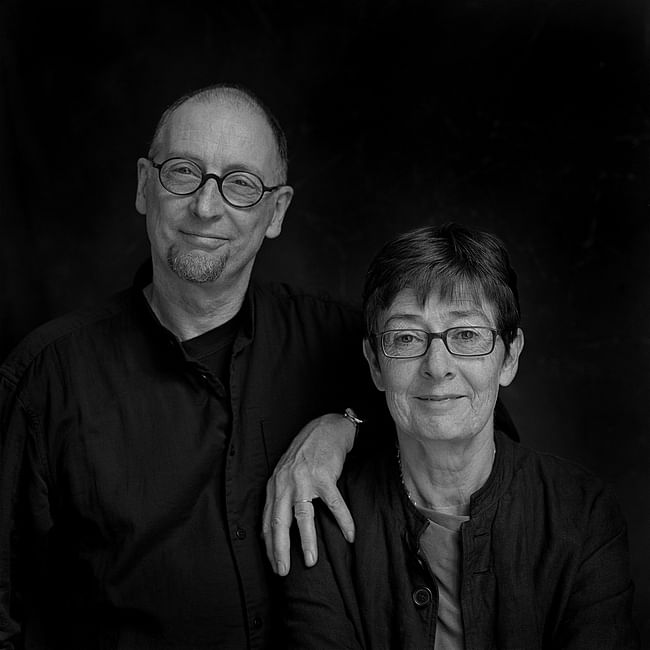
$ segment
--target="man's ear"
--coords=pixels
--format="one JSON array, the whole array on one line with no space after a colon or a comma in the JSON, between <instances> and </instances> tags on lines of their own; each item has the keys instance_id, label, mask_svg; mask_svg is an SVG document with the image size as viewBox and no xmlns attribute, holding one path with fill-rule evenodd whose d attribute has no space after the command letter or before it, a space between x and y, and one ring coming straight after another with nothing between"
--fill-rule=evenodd
<instances>
[{"instance_id":1,"label":"man's ear","mask_svg":"<svg viewBox=\"0 0 650 650\"><path fill-rule=\"evenodd\" d=\"M150 161L144 158L139 158L137 164L137 171L138 179L135 204L137 212L142 215L146 215L146 207L147 203L146 198L146 189L151 165Z\"/></svg>"},{"instance_id":2,"label":"man's ear","mask_svg":"<svg viewBox=\"0 0 650 650\"><path fill-rule=\"evenodd\" d=\"M363 354L367 361L372 379L377 389L381 391L385 391L385 387L383 381L381 369L377 355L373 349L368 339L364 337L363 344Z\"/></svg>"},{"instance_id":3,"label":"man's ear","mask_svg":"<svg viewBox=\"0 0 650 650\"><path fill-rule=\"evenodd\" d=\"M292 186L284 185L277 189L274 193L275 202L273 208L273 214L266 231L265 236L270 239L276 238L280 235L285 214L291 202L294 192Z\"/></svg>"},{"instance_id":4,"label":"man's ear","mask_svg":"<svg viewBox=\"0 0 650 650\"><path fill-rule=\"evenodd\" d=\"M499 382L500 386L508 386L514 379L517 373L519 358L523 350L524 344L524 335L522 330L518 327L517 333L510 346L509 354L504 359L502 367L500 371Z\"/></svg>"}]
</instances>

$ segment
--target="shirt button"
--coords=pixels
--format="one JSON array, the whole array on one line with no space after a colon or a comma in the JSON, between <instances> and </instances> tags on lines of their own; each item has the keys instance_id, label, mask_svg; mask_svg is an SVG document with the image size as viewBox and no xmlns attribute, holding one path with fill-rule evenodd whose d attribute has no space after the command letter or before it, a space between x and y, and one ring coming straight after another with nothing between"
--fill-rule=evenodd
<instances>
[{"instance_id":1,"label":"shirt button","mask_svg":"<svg viewBox=\"0 0 650 650\"><path fill-rule=\"evenodd\" d=\"M421 587L414 590L412 594L412 599L414 603L417 607L423 607L427 606L431 603L432 599L432 593L430 589L426 587Z\"/></svg>"},{"instance_id":2,"label":"shirt button","mask_svg":"<svg viewBox=\"0 0 650 650\"><path fill-rule=\"evenodd\" d=\"M258 629L262 627L262 621L261 617L257 616L255 616L252 621L252 624L254 628Z\"/></svg>"},{"instance_id":3,"label":"shirt button","mask_svg":"<svg viewBox=\"0 0 650 650\"><path fill-rule=\"evenodd\" d=\"M237 529L235 534L238 539L242 540L246 538L246 530L242 528L237 528Z\"/></svg>"}]
</instances>

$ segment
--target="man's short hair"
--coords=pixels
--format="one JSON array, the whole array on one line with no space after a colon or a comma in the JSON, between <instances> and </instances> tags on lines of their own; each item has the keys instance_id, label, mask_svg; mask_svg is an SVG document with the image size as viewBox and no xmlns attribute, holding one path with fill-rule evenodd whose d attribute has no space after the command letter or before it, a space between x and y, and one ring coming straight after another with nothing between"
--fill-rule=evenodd
<instances>
[{"instance_id":1,"label":"man's short hair","mask_svg":"<svg viewBox=\"0 0 650 650\"><path fill-rule=\"evenodd\" d=\"M503 242L494 235L465 227L452 222L444 225L423 227L405 233L384 245L371 263L366 275L363 293L363 309L367 337L376 353L376 334L382 312L389 308L398 294L405 289L411 289L423 306L432 292L438 292L442 300L471 299L479 304L486 302L494 308L497 328L500 332L507 352L520 324L520 310L516 275Z\"/></svg>"},{"instance_id":2,"label":"man's short hair","mask_svg":"<svg viewBox=\"0 0 650 650\"><path fill-rule=\"evenodd\" d=\"M160 140L161 134L173 113L181 106L187 102L193 100L207 102L214 100L223 99L240 102L258 112L263 116L271 128L277 148L280 161L280 177L279 182L286 183L288 171L288 148L285 134L278 120L263 102L250 90L240 85L227 83L219 83L194 90L179 98L166 108L159 120L150 144L148 155L151 159L156 155Z\"/></svg>"}]
</instances>

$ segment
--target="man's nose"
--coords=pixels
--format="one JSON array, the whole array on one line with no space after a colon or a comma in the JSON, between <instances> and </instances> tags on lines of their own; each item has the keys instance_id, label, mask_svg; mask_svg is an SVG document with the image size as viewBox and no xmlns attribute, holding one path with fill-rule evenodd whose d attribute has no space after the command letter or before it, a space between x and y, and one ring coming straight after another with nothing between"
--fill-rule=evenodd
<instances>
[{"instance_id":1,"label":"man's nose","mask_svg":"<svg viewBox=\"0 0 650 650\"><path fill-rule=\"evenodd\" d=\"M426 376L435 379L441 379L447 376L453 376L454 372L454 357L448 350L443 340L439 338L433 338L426 353L421 359L421 371Z\"/></svg>"},{"instance_id":2,"label":"man's nose","mask_svg":"<svg viewBox=\"0 0 650 650\"><path fill-rule=\"evenodd\" d=\"M201 219L211 219L222 215L226 204L220 191L216 179L208 178L202 187L197 190L194 195L193 208L194 214Z\"/></svg>"}]
</instances>

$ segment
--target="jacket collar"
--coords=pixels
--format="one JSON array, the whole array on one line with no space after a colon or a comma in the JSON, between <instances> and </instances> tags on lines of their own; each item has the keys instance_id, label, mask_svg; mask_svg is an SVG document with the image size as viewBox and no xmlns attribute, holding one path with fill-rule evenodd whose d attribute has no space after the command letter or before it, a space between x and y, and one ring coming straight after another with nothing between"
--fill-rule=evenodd
<instances>
[{"instance_id":1,"label":"jacket collar","mask_svg":"<svg viewBox=\"0 0 650 650\"><path fill-rule=\"evenodd\" d=\"M502 432L497 430L495 436L496 453L492 470L485 484L472 495L470 502L470 517L475 517L498 501L508 489L513 476L515 442Z\"/></svg>"},{"instance_id":2,"label":"jacket collar","mask_svg":"<svg viewBox=\"0 0 650 650\"><path fill-rule=\"evenodd\" d=\"M505 434L497 430L495 434L496 454L492 470L485 484L470 497L470 520L477 519L496 504L508 490L514 474L515 460L515 447L518 443L512 440ZM409 499L401 480L399 466L396 453L390 453L388 446L384 450L384 459L383 468L384 476L382 480L388 493L387 497L393 506L403 511L406 524L405 535L408 545L417 551L419 545L419 540L428 524L428 520Z\"/></svg>"}]
</instances>

